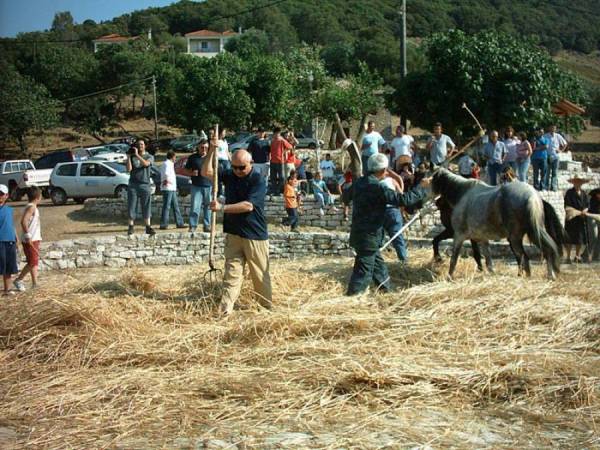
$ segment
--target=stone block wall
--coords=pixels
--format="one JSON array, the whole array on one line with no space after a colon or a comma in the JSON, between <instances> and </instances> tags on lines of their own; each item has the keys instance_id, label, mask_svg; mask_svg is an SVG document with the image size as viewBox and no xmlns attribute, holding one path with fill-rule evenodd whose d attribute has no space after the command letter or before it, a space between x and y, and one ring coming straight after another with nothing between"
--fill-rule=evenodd
<instances>
[{"instance_id":1,"label":"stone block wall","mask_svg":"<svg viewBox=\"0 0 600 450\"><path fill-rule=\"evenodd\" d=\"M152 265L179 265L199 263L208 259L209 249L209 233L161 233L151 237L145 234L108 236L43 243L40 254L41 265L42 269L67 269L97 267L118 267ZM351 255L347 234L317 233L298 234L294 233L270 233L270 254L272 258L296 258L310 256L347 256ZM218 234L216 239L215 254L216 258L223 258L224 234Z\"/></svg>"},{"instance_id":2,"label":"stone block wall","mask_svg":"<svg viewBox=\"0 0 600 450\"><path fill-rule=\"evenodd\" d=\"M128 267L150 265L183 265L200 263L208 260L209 233L197 233L193 236L188 233L162 233L152 237L144 234L128 236L124 235L77 239L43 243L40 252L40 269L45 270L56 270L105 267ZM347 233L270 233L270 256L275 259L282 258L293 259L307 257L345 257L350 258L355 255L349 245ZM506 243L491 243L492 253L497 257L511 257L510 248ZM431 248L431 239L408 239L409 250L417 248ZM224 236L218 235L216 241L215 257L223 258ZM527 251L533 258L540 253L533 247L529 247ZM445 241L442 245L442 249L447 248L452 241ZM465 244L463 254L467 255L469 246Z\"/></svg>"}]
</instances>

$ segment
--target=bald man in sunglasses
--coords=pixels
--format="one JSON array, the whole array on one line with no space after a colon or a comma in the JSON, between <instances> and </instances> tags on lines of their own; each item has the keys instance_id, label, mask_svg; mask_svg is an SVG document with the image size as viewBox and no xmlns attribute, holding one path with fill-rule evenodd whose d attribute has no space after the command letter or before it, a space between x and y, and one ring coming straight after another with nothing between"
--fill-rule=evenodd
<instances>
[{"instance_id":1,"label":"bald man in sunglasses","mask_svg":"<svg viewBox=\"0 0 600 450\"><path fill-rule=\"evenodd\" d=\"M223 181L225 188L225 205L211 201L211 209L216 212L222 210L224 214L223 229L226 236L224 253L225 257L224 291L221 303L222 312L226 317L232 313L235 302L238 298L242 287L244 267L247 263L257 299L264 308L271 309L272 303L272 290L269 269L269 249L267 225L264 207L264 201L267 189L266 180L258 171L253 168L251 155L245 150L238 150L233 155L230 169L219 169L219 179ZM202 176L212 179L213 167L212 163L215 146L212 144L201 170Z\"/></svg>"}]
</instances>

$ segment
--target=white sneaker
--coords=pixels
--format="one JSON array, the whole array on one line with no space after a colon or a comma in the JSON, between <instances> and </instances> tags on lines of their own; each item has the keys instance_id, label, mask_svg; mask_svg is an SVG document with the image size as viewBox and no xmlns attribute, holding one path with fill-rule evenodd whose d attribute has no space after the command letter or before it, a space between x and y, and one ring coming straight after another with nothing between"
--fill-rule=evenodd
<instances>
[{"instance_id":1,"label":"white sneaker","mask_svg":"<svg viewBox=\"0 0 600 450\"><path fill-rule=\"evenodd\" d=\"M325 214L324 210L322 209L324 208L320 208L319 210L319 214L322 216L326 215Z\"/></svg>"},{"instance_id":2,"label":"white sneaker","mask_svg":"<svg viewBox=\"0 0 600 450\"><path fill-rule=\"evenodd\" d=\"M25 285L24 285L23 281L15 280L13 283L16 289L21 292L25 291L26 289Z\"/></svg>"}]
</instances>

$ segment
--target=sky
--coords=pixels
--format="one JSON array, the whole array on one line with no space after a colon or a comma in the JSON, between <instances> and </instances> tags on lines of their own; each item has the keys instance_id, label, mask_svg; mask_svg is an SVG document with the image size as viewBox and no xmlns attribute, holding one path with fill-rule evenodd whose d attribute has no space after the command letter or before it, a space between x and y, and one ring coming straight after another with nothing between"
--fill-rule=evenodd
<instances>
[{"instance_id":1,"label":"sky","mask_svg":"<svg viewBox=\"0 0 600 450\"><path fill-rule=\"evenodd\" d=\"M50 28L53 19L56 12L65 11L70 11L76 23L81 23L87 19L91 19L97 22L108 20L120 15L134 11L154 6L165 6L176 2L176 0L0 0L0 37L15 37L18 32L37 31L42 31Z\"/></svg>"}]
</instances>

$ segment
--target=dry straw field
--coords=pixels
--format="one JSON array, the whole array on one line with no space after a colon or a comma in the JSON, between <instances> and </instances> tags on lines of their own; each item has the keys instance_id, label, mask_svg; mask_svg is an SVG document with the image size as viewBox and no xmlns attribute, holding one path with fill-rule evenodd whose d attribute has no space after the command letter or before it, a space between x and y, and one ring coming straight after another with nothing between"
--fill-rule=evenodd
<instances>
[{"instance_id":1,"label":"dry straw field","mask_svg":"<svg viewBox=\"0 0 600 450\"><path fill-rule=\"evenodd\" d=\"M97 270L45 275L46 286L35 294L2 299L0 310L0 448L14 448L338 448L600 448L600 285L597 266L569 266L558 282L547 282L539 265L530 281L516 277L516 267L498 263L498 276L477 275L472 261L461 260L456 281L448 282L436 274L446 272L446 267L431 268L429 252L417 252L409 267L391 266L398 289L393 294L347 298L341 295L349 273L350 259L318 259L275 263L276 309L272 312L256 311L249 302L242 302L242 309L229 321L217 321L210 290L202 282L203 267Z\"/></svg>"}]
</instances>

